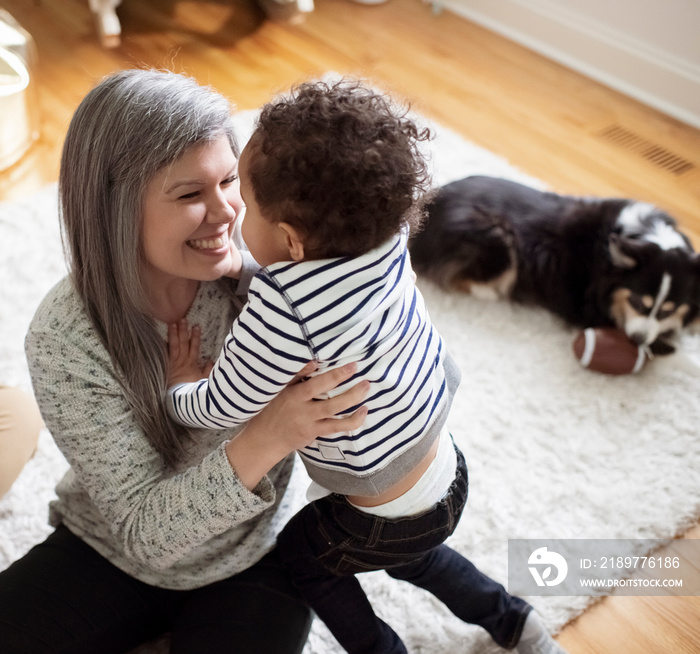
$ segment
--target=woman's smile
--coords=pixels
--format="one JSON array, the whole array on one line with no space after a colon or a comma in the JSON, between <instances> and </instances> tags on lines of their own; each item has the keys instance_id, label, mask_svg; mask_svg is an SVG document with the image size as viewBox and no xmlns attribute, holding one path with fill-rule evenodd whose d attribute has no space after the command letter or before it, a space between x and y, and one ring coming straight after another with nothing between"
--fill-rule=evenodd
<instances>
[{"instance_id":1,"label":"woman's smile","mask_svg":"<svg viewBox=\"0 0 700 654\"><path fill-rule=\"evenodd\" d=\"M219 235L193 239L186 241L187 246L199 252L212 255L218 255L228 252L229 248L229 233L227 231Z\"/></svg>"}]
</instances>

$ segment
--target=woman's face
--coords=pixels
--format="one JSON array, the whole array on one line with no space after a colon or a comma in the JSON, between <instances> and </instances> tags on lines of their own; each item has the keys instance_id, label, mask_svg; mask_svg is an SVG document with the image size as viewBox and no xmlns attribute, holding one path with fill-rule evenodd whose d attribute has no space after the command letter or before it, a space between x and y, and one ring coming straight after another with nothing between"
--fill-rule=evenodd
<instances>
[{"instance_id":1,"label":"woman's face","mask_svg":"<svg viewBox=\"0 0 700 654\"><path fill-rule=\"evenodd\" d=\"M214 142L194 146L179 159L159 172L146 187L142 231L142 241L146 263L146 282L152 290L159 290L160 285L179 280L212 281L229 272L232 263L230 247L230 239L236 219L243 206L240 194L236 159L226 136L222 135Z\"/></svg>"}]
</instances>

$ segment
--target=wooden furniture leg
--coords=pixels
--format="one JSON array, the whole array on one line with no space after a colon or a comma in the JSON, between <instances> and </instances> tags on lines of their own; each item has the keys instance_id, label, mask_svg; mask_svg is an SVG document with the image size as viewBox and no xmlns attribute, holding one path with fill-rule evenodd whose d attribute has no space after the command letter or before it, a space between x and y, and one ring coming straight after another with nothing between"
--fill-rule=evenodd
<instances>
[{"instance_id":1,"label":"wooden furniture leg","mask_svg":"<svg viewBox=\"0 0 700 654\"><path fill-rule=\"evenodd\" d=\"M116 13L116 8L121 2L121 0L89 0L89 5L91 10L95 16L99 38L102 45L107 48L113 48L119 46L121 41L121 28L119 20Z\"/></svg>"}]
</instances>

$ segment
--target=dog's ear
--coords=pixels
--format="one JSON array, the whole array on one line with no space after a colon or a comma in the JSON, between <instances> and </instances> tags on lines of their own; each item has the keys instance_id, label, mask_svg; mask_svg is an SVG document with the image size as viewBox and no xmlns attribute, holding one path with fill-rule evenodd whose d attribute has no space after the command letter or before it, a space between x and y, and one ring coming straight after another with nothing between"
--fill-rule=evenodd
<instances>
[{"instance_id":1,"label":"dog's ear","mask_svg":"<svg viewBox=\"0 0 700 654\"><path fill-rule=\"evenodd\" d=\"M649 260L658 254L660 250L659 245L634 236L626 236L614 231L609 237L608 244L608 250L611 262L614 266L624 269L632 269Z\"/></svg>"},{"instance_id":2,"label":"dog's ear","mask_svg":"<svg viewBox=\"0 0 700 654\"><path fill-rule=\"evenodd\" d=\"M631 247L632 241L623 237L617 233L612 233L609 238L608 245L608 250L612 264L619 268L631 269L636 267L638 263L635 248Z\"/></svg>"}]
</instances>

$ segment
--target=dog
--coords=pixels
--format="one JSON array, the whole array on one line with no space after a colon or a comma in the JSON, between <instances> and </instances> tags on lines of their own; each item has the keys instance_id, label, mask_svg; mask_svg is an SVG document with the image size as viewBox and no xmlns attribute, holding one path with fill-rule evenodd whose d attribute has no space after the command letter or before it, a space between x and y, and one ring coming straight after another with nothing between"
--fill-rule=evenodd
<instances>
[{"instance_id":1,"label":"dog","mask_svg":"<svg viewBox=\"0 0 700 654\"><path fill-rule=\"evenodd\" d=\"M578 197L545 192L509 180L473 175L438 188L426 204L426 218L422 228L412 236L409 246L414 270L444 288L462 290L482 298L503 298L544 307L571 325L583 328L608 326L622 329L634 343L645 346L653 354L669 354L675 350L673 341L681 329L698 319L700 312L700 257L672 217L650 204L627 199Z\"/></svg>"}]
</instances>

